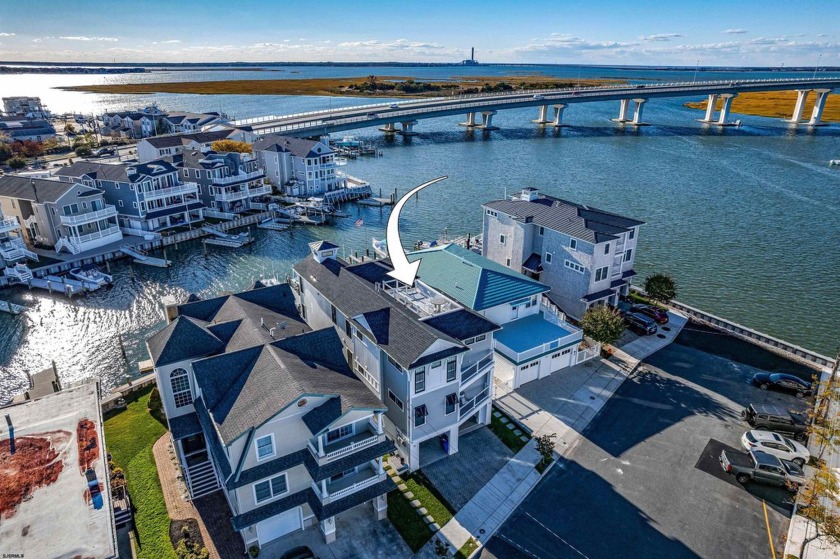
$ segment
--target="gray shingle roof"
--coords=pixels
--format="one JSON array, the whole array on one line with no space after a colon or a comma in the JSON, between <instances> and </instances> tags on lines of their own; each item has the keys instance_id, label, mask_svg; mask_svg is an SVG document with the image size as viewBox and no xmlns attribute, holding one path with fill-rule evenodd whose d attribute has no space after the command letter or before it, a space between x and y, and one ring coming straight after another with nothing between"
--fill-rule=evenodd
<instances>
[{"instance_id":1,"label":"gray shingle roof","mask_svg":"<svg viewBox=\"0 0 840 559\"><path fill-rule=\"evenodd\" d=\"M485 207L522 219L531 218L534 224L558 231L587 242L596 243L615 239L618 234L625 232L630 228L642 225L644 222L625 217L606 211L544 195L532 201L522 200L496 200L485 203Z\"/></svg>"},{"instance_id":2,"label":"gray shingle roof","mask_svg":"<svg viewBox=\"0 0 840 559\"><path fill-rule=\"evenodd\" d=\"M83 185L58 181L60 180L35 178L11 174L0 176L0 196L33 201L40 203L55 202L70 190L92 191L100 192L96 189Z\"/></svg>"},{"instance_id":3,"label":"gray shingle roof","mask_svg":"<svg viewBox=\"0 0 840 559\"><path fill-rule=\"evenodd\" d=\"M200 144L209 143L219 140L226 139L231 135L237 131L231 128L231 129L220 130L208 132L201 132L163 136L157 136L143 139L157 149L186 145L193 141Z\"/></svg>"},{"instance_id":4,"label":"gray shingle roof","mask_svg":"<svg viewBox=\"0 0 840 559\"><path fill-rule=\"evenodd\" d=\"M331 149L320 142L316 140L310 140L288 136L275 135L271 134L262 137L253 144L254 151L261 151L288 152L297 157L317 157L333 153Z\"/></svg>"},{"instance_id":5,"label":"gray shingle roof","mask_svg":"<svg viewBox=\"0 0 840 559\"><path fill-rule=\"evenodd\" d=\"M432 317L426 320L426 323L456 339L462 340L501 329L500 326L485 318L480 315L464 310L456 311Z\"/></svg>"},{"instance_id":6,"label":"gray shingle roof","mask_svg":"<svg viewBox=\"0 0 840 559\"><path fill-rule=\"evenodd\" d=\"M179 316L163 329L147 339L147 345L152 358L156 366L159 366L209 355L223 350L224 344L219 338L206 328L206 323L187 316Z\"/></svg>"}]
</instances>

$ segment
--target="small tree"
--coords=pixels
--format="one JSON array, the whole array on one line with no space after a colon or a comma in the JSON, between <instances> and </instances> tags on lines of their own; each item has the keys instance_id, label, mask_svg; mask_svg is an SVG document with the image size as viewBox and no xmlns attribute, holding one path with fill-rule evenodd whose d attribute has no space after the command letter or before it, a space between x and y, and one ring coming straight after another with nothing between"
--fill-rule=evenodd
<instances>
[{"instance_id":1,"label":"small tree","mask_svg":"<svg viewBox=\"0 0 840 559\"><path fill-rule=\"evenodd\" d=\"M595 306L586 311L580 323L583 329L585 335L602 344L613 344L620 338L624 331L624 323L623 319L618 311L610 307L604 306Z\"/></svg>"},{"instance_id":2,"label":"small tree","mask_svg":"<svg viewBox=\"0 0 840 559\"><path fill-rule=\"evenodd\" d=\"M65 126L64 131L65 129L65 134L70 135L72 135L76 133L76 128L74 124L72 123L67 123Z\"/></svg>"},{"instance_id":3,"label":"small tree","mask_svg":"<svg viewBox=\"0 0 840 559\"><path fill-rule=\"evenodd\" d=\"M231 140L219 140L212 143L211 147L213 151L220 152L228 152L251 153L252 150L252 146L246 142Z\"/></svg>"},{"instance_id":4,"label":"small tree","mask_svg":"<svg viewBox=\"0 0 840 559\"><path fill-rule=\"evenodd\" d=\"M666 303L676 298L677 290L676 281L670 276L663 273L656 273L646 277L644 288L649 297L660 302Z\"/></svg>"},{"instance_id":5,"label":"small tree","mask_svg":"<svg viewBox=\"0 0 840 559\"><path fill-rule=\"evenodd\" d=\"M26 162L23 158L17 157L13 157L8 160L7 164L13 169L18 170L26 167Z\"/></svg>"},{"instance_id":6,"label":"small tree","mask_svg":"<svg viewBox=\"0 0 840 559\"><path fill-rule=\"evenodd\" d=\"M92 154L92 150L89 145L85 144L79 144L74 150L76 154L80 157L87 157Z\"/></svg>"},{"instance_id":7,"label":"small tree","mask_svg":"<svg viewBox=\"0 0 840 559\"><path fill-rule=\"evenodd\" d=\"M801 544L799 557L803 557L805 549L810 542L825 538L836 544L840 543L840 514L836 513L840 505L840 500L836 497L840 488L835 474L826 462L821 461L814 473L801 490L801 503L796 512L805 517L809 522L809 528Z\"/></svg>"},{"instance_id":8,"label":"small tree","mask_svg":"<svg viewBox=\"0 0 840 559\"><path fill-rule=\"evenodd\" d=\"M536 437L537 452L542 456L540 466L544 467L552 462L554 449L556 444L554 440L557 436L555 432L551 434L547 434Z\"/></svg>"},{"instance_id":9,"label":"small tree","mask_svg":"<svg viewBox=\"0 0 840 559\"><path fill-rule=\"evenodd\" d=\"M0 163L5 161L9 159L13 156L13 151L10 145L4 142L0 142Z\"/></svg>"}]
</instances>

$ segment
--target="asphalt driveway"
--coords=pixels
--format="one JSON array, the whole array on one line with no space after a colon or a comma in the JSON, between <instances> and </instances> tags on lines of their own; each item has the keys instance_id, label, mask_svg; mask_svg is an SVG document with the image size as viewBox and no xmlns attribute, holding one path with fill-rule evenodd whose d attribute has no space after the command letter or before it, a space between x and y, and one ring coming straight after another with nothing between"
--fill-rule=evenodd
<instances>
[{"instance_id":1,"label":"asphalt driveway","mask_svg":"<svg viewBox=\"0 0 840 559\"><path fill-rule=\"evenodd\" d=\"M791 396L759 390L748 383L756 368L674 343L650 357L635 375L626 380L586 429L577 445L556 465L488 543L482 557L596 558L771 557L768 528L777 550L783 549L780 537L787 532L792 498L784 489L757 485L740 486L720 469L716 459L722 448L738 448L740 435L749 427L740 420L740 411L750 403L772 402L801 408L803 404Z\"/></svg>"}]
</instances>

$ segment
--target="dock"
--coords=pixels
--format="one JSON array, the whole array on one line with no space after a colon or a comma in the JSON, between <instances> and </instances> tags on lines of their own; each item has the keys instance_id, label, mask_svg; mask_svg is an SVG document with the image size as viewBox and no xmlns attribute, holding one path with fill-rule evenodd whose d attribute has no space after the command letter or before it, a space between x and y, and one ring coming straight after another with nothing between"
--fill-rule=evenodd
<instances>
[{"instance_id":1,"label":"dock","mask_svg":"<svg viewBox=\"0 0 840 559\"><path fill-rule=\"evenodd\" d=\"M291 220L282 218L270 218L263 221L256 226L261 229L280 231L288 230L291 226L290 224Z\"/></svg>"},{"instance_id":2,"label":"dock","mask_svg":"<svg viewBox=\"0 0 840 559\"><path fill-rule=\"evenodd\" d=\"M5 312L14 315L18 315L23 313L27 309L24 306L13 303L6 301L0 300L0 312Z\"/></svg>"},{"instance_id":3,"label":"dock","mask_svg":"<svg viewBox=\"0 0 840 559\"><path fill-rule=\"evenodd\" d=\"M171 266L171 261L165 259L153 257L141 250L138 250L128 246L123 246L119 248L122 253L133 258L135 263L147 265L161 268L165 268Z\"/></svg>"},{"instance_id":4,"label":"dock","mask_svg":"<svg viewBox=\"0 0 840 559\"><path fill-rule=\"evenodd\" d=\"M31 278L27 284L30 290L33 288L44 289L51 293L55 292L62 293L72 298L74 295L83 294L86 290L83 284L75 280L54 276L47 276L43 278Z\"/></svg>"},{"instance_id":5,"label":"dock","mask_svg":"<svg viewBox=\"0 0 840 559\"><path fill-rule=\"evenodd\" d=\"M389 198L372 197L370 198L362 199L355 202L360 205L368 206L373 207L381 207L393 205L395 203L393 199Z\"/></svg>"},{"instance_id":6,"label":"dock","mask_svg":"<svg viewBox=\"0 0 840 559\"><path fill-rule=\"evenodd\" d=\"M248 233L248 232L236 234L229 234L209 226L205 226L203 230L212 236L205 240L204 243L219 246L234 248L239 248L253 242L254 240Z\"/></svg>"}]
</instances>

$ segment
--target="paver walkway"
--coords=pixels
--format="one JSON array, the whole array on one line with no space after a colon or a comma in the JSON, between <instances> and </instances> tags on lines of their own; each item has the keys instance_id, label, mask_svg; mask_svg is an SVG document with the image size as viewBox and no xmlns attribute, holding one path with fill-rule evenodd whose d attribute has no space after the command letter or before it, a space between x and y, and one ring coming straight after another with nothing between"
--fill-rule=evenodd
<instances>
[{"instance_id":1,"label":"paver walkway","mask_svg":"<svg viewBox=\"0 0 840 559\"><path fill-rule=\"evenodd\" d=\"M187 500L187 491L183 481L179 480L174 451L171 447L171 435L167 433L153 445L153 452L169 517L173 520L196 519L204 544L211 558L222 559L241 557L244 552L244 545L240 536L234 532L230 523L231 513L222 493L218 492L199 498L194 502Z\"/></svg>"}]
</instances>

